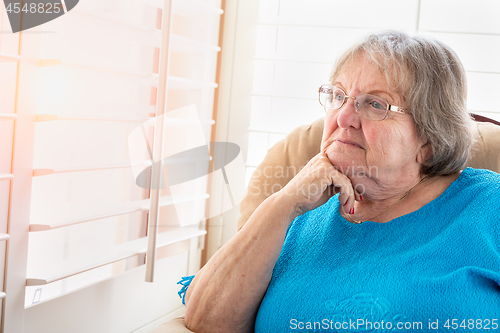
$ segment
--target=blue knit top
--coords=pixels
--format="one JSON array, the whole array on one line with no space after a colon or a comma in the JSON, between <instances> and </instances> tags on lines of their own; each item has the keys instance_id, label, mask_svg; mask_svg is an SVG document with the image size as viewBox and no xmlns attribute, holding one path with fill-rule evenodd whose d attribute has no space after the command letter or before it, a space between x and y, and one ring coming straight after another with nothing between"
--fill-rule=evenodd
<instances>
[{"instance_id":1,"label":"blue knit top","mask_svg":"<svg viewBox=\"0 0 500 333\"><path fill-rule=\"evenodd\" d=\"M270 284L258 312L255 325L255 333L305 332L500 332L500 175L490 171L467 168L439 197L416 211L386 223L366 222L358 225L348 222L340 215L338 196L331 198L326 204L295 219L290 226L279 258L275 266Z\"/></svg>"}]
</instances>

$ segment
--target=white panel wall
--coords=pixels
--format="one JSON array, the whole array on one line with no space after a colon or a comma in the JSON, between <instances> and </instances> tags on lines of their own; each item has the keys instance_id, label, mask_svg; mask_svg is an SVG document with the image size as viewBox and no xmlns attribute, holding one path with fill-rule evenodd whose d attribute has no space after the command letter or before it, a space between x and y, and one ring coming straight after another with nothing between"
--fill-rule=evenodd
<instances>
[{"instance_id":1,"label":"white panel wall","mask_svg":"<svg viewBox=\"0 0 500 333\"><path fill-rule=\"evenodd\" d=\"M472 3L464 1L454 1L451 7L449 1L442 0L438 1L422 0L420 15L420 30L424 33L430 34L448 44L458 53L468 73L468 83L469 87L468 106L471 112L486 116L496 120L500 120L500 108L495 97L500 88L500 59L498 55L500 48L500 22L498 18L500 14L500 2L492 0L483 0Z\"/></svg>"},{"instance_id":2,"label":"white panel wall","mask_svg":"<svg viewBox=\"0 0 500 333\"><path fill-rule=\"evenodd\" d=\"M500 13L500 2L493 0L477 0L473 2L465 0L456 0L452 1L442 0L421 0L420 21L420 29L425 31L448 32L470 33L479 34L500 34L500 22L497 18Z\"/></svg>"}]
</instances>

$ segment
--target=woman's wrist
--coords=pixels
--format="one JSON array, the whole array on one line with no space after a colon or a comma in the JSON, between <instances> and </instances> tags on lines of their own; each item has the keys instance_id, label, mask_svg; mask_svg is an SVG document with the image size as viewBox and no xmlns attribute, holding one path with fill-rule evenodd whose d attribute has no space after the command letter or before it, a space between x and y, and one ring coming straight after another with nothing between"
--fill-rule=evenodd
<instances>
[{"instance_id":1,"label":"woman's wrist","mask_svg":"<svg viewBox=\"0 0 500 333\"><path fill-rule=\"evenodd\" d=\"M276 192L271 196L280 209L285 209L289 216L290 222L294 220L297 217L303 214L304 212L302 208L298 199L283 189L277 192Z\"/></svg>"}]
</instances>

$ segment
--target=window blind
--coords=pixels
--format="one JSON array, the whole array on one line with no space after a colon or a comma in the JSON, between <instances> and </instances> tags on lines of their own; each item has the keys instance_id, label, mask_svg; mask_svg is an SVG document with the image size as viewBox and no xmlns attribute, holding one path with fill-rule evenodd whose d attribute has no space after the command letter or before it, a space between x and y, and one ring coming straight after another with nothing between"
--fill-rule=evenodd
<instances>
[{"instance_id":1,"label":"window blind","mask_svg":"<svg viewBox=\"0 0 500 333\"><path fill-rule=\"evenodd\" d=\"M170 147L181 149L188 143L178 140L201 128L205 137L209 138L214 122L212 115L218 45L218 32L221 10L219 0L175 0L109 1L85 0L65 15L30 31L12 34L20 45L19 49L0 47L0 59L14 63L11 97L16 102L0 112L0 116L10 128L10 141L3 141L2 149L14 157L11 164L0 170L1 183L12 183L12 191L3 199L10 204L4 225L11 235L7 256L3 323L5 332L69 332L107 331L115 332L131 331L167 317L183 309L175 294L161 294L167 289L173 289L179 274L194 273L199 267L202 239L206 232L203 227L205 202L209 196L206 183L185 189L182 199L174 202L167 187L159 191L158 216L151 223L151 190L137 185L134 168L150 170L154 164L151 153L161 143L164 148L156 158L160 160L168 156ZM144 281L147 244L155 223L158 229L154 250L161 279L150 286ZM201 122L198 127L183 119L164 119L164 126L158 126L158 115L188 106L196 109ZM130 299L137 305L130 307L113 295L88 297L80 291L113 290L124 295L132 289L144 291ZM97 316L79 328L56 318L61 315L82 322L84 315L78 308L82 306ZM190 213L190 223L181 225L178 218L179 210ZM146 146L140 159L131 159L131 149ZM148 300L156 306L145 313L140 304ZM143 135L140 140L132 140L132 133L139 129ZM139 272L143 275L142 281L130 282ZM104 312L110 315L107 319L97 315ZM162 142L154 139L162 131ZM65 303L67 307L61 314L60 305ZM160 85L162 76L166 78L166 84Z\"/></svg>"}]
</instances>

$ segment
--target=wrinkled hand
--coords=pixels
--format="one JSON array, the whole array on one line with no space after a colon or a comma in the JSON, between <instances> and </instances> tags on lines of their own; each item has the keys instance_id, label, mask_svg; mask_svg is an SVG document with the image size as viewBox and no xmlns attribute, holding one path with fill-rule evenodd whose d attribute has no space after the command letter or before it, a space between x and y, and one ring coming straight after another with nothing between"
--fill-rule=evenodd
<instances>
[{"instance_id":1,"label":"wrinkled hand","mask_svg":"<svg viewBox=\"0 0 500 333\"><path fill-rule=\"evenodd\" d=\"M281 191L280 195L286 195L296 205L299 215L316 208L326 203L331 197L340 192L339 200L344 212L348 213L354 206L355 200L360 200L360 194L355 191L349 178L343 174L336 168L332 164L327 156L325 152L320 152L309 161L304 167Z\"/></svg>"}]
</instances>

